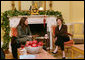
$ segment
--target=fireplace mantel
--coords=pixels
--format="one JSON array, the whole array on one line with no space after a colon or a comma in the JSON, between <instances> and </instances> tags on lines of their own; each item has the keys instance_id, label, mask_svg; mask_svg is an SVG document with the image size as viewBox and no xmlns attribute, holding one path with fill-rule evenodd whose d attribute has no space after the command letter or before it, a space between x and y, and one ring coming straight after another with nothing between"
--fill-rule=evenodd
<instances>
[{"instance_id":1,"label":"fireplace mantel","mask_svg":"<svg viewBox=\"0 0 85 60\"><path fill-rule=\"evenodd\" d=\"M23 17L34 18L43 18L44 16L49 17L56 17L54 16L43 15L32 15L28 16L26 15L22 16L21 15L17 16L12 16L15 17L19 17L19 18ZM13 17L9 16L7 17L11 18Z\"/></svg>"}]
</instances>

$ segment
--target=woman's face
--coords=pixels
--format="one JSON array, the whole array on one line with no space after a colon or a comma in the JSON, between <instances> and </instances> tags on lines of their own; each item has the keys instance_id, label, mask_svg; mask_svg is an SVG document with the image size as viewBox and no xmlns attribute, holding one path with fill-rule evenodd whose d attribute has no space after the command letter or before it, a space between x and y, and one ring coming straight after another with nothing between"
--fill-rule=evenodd
<instances>
[{"instance_id":1,"label":"woman's face","mask_svg":"<svg viewBox=\"0 0 85 60\"><path fill-rule=\"evenodd\" d=\"M62 22L59 18L57 22L59 26L60 24L61 26Z\"/></svg>"},{"instance_id":2,"label":"woman's face","mask_svg":"<svg viewBox=\"0 0 85 60\"><path fill-rule=\"evenodd\" d=\"M28 20L26 18L25 25L28 25Z\"/></svg>"}]
</instances>

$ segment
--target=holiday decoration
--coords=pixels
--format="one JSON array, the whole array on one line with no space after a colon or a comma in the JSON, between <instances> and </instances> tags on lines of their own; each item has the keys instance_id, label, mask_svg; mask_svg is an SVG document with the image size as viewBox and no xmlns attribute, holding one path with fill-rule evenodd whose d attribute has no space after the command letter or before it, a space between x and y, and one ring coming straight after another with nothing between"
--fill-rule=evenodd
<instances>
[{"instance_id":1,"label":"holiday decoration","mask_svg":"<svg viewBox=\"0 0 85 60\"><path fill-rule=\"evenodd\" d=\"M2 48L4 49L8 49L9 48L9 44L11 37L9 35L10 32L9 19L8 17L19 16L25 16L23 15L30 16L31 15L30 12L24 11L19 11L15 9L16 10L11 10L5 11L5 12L1 14L1 27L4 32L3 40L3 44ZM53 15L58 17L62 17L62 16L61 12L57 11L50 10L52 11L48 10L46 11L39 11L39 14L37 15L49 15L47 16ZM44 19L44 27L45 25L46 19Z\"/></svg>"},{"instance_id":2,"label":"holiday decoration","mask_svg":"<svg viewBox=\"0 0 85 60\"><path fill-rule=\"evenodd\" d=\"M46 16L44 16L44 21L43 19L44 24L44 28L45 28L46 18Z\"/></svg>"},{"instance_id":3,"label":"holiday decoration","mask_svg":"<svg viewBox=\"0 0 85 60\"><path fill-rule=\"evenodd\" d=\"M33 41L26 41L25 47L24 47L27 51L28 52L34 54L35 53L39 53L41 51L43 44L43 42L38 42L37 40L33 40ZM24 48L22 47L21 47L22 49ZM31 42L31 44L29 43Z\"/></svg>"}]
</instances>

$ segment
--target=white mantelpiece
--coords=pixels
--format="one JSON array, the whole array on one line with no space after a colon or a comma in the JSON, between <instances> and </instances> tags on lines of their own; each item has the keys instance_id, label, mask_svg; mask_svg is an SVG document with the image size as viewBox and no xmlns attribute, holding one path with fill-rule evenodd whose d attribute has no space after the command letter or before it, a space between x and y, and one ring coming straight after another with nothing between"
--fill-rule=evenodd
<instances>
[{"instance_id":1,"label":"white mantelpiece","mask_svg":"<svg viewBox=\"0 0 85 60\"><path fill-rule=\"evenodd\" d=\"M31 15L33 16L21 16L11 17L9 18L10 22L10 27L16 27L18 24L21 18L22 17L28 17L28 24L39 24L43 23L44 15ZM56 17L54 16L47 16L46 21L47 25L47 29L50 33L50 45L51 47L50 48L52 49L52 34L51 27L52 25L56 25Z\"/></svg>"}]
</instances>

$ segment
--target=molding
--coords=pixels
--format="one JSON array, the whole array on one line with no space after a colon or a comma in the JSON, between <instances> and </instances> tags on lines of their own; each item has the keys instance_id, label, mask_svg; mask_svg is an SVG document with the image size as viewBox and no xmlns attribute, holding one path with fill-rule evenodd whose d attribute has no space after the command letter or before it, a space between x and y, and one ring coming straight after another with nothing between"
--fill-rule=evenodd
<instances>
[{"instance_id":1,"label":"molding","mask_svg":"<svg viewBox=\"0 0 85 60\"><path fill-rule=\"evenodd\" d=\"M44 9L46 12L46 1L44 1Z\"/></svg>"},{"instance_id":2,"label":"molding","mask_svg":"<svg viewBox=\"0 0 85 60\"><path fill-rule=\"evenodd\" d=\"M15 2L14 1L10 1L12 2L11 6L12 4L12 10L16 9L15 8Z\"/></svg>"},{"instance_id":3,"label":"molding","mask_svg":"<svg viewBox=\"0 0 85 60\"><path fill-rule=\"evenodd\" d=\"M50 1L49 7L50 5L50 10L52 10L52 1Z\"/></svg>"},{"instance_id":4,"label":"molding","mask_svg":"<svg viewBox=\"0 0 85 60\"><path fill-rule=\"evenodd\" d=\"M30 17L35 18L44 18L44 16L49 17L56 17L54 16L43 15L28 15L30 16L24 15L25 16L19 15L21 16L12 16L15 17L27 17L32 18ZM12 17L8 16L6 16L10 18Z\"/></svg>"},{"instance_id":5,"label":"molding","mask_svg":"<svg viewBox=\"0 0 85 60\"><path fill-rule=\"evenodd\" d=\"M18 8L20 12L21 10L21 1L18 1Z\"/></svg>"}]
</instances>

